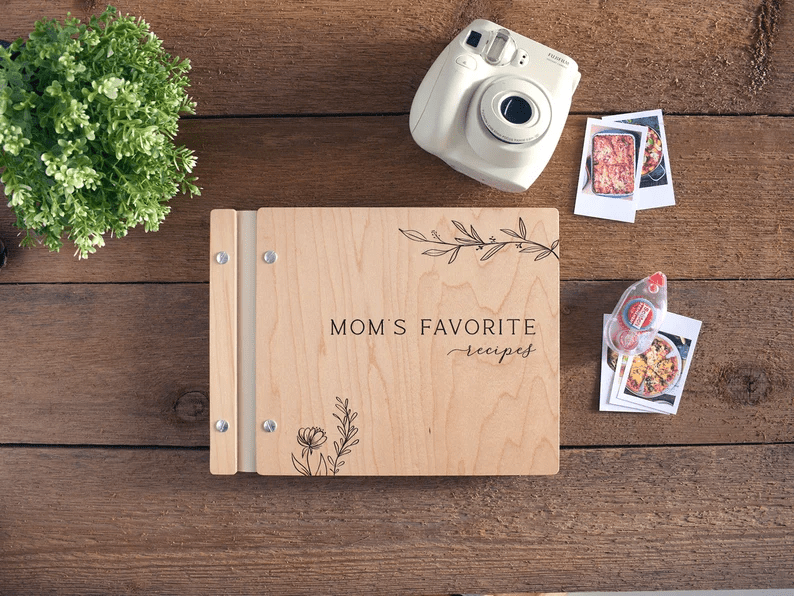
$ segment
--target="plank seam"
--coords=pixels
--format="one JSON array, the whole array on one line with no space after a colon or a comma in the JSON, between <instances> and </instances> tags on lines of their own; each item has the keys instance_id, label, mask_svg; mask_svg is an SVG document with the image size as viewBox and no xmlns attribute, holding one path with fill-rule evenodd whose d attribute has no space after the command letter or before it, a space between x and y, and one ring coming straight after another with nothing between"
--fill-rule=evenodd
<instances>
[{"instance_id":1,"label":"plank seam","mask_svg":"<svg viewBox=\"0 0 794 596\"><path fill-rule=\"evenodd\" d=\"M110 286L122 285L155 286L168 286L182 285L189 286L209 286L209 281L110 281L98 282L94 281L76 282L42 282L33 281L29 282L0 282L0 287L21 286ZM679 283L748 282L789 282L794 281L794 277L756 278L752 277L732 278L674 278L668 277L668 281ZM627 278L602 278L594 279L572 278L561 278L560 282L571 283L610 283L634 281Z\"/></svg>"},{"instance_id":2,"label":"plank seam","mask_svg":"<svg viewBox=\"0 0 794 596\"><path fill-rule=\"evenodd\" d=\"M409 116L409 112L342 112L338 113L295 113L273 114L226 114L186 115L181 117L182 120L221 120L244 119L293 119L310 118L314 119L343 118L403 117ZM670 117L734 118L755 117L786 118L793 118L794 114L771 112L767 113L753 112L719 113L675 112L665 112L664 116ZM585 116L597 118L602 116L615 114L615 111L599 112L572 112L568 116Z\"/></svg>"},{"instance_id":3,"label":"plank seam","mask_svg":"<svg viewBox=\"0 0 794 596\"><path fill-rule=\"evenodd\" d=\"M52 444L30 443L0 443L0 449L64 449L87 450L139 450L190 451L209 451L209 446L180 446L158 445L134 445L114 444L110 445L94 444ZM794 441L785 441L783 442L758 442L736 443L668 444L646 444L638 445L634 444L626 445L617 444L611 445L571 446L560 445L560 451L573 451L616 449L651 449L737 447L767 447L790 446L794 445Z\"/></svg>"}]
</instances>

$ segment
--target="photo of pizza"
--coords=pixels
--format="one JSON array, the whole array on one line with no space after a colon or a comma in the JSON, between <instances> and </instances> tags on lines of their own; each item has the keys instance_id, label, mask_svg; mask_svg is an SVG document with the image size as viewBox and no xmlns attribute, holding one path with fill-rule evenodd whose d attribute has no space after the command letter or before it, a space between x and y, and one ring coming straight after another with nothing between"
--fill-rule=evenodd
<instances>
[{"instance_id":1,"label":"photo of pizza","mask_svg":"<svg viewBox=\"0 0 794 596\"><path fill-rule=\"evenodd\" d=\"M636 160L635 137L628 133L602 132L593 135L592 148L592 186L594 194L606 196L628 196L634 192L635 184L635 164Z\"/></svg>"},{"instance_id":2,"label":"photo of pizza","mask_svg":"<svg viewBox=\"0 0 794 596\"><path fill-rule=\"evenodd\" d=\"M648 131L645 149L644 160L642 170L642 176L648 175L658 167L661 162L663 154L662 143L660 136L653 127L648 127Z\"/></svg>"},{"instance_id":3,"label":"photo of pizza","mask_svg":"<svg viewBox=\"0 0 794 596\"><path fill-rule=\"evenodd\" d=\"M626 389L639 397L649 398L658 397L675 386L681 373L682 367L682 358L677 348L672 341L660 333L654 339L650 348L643 353L634 357L626 385Z\"/></svg>"}]
</instances>

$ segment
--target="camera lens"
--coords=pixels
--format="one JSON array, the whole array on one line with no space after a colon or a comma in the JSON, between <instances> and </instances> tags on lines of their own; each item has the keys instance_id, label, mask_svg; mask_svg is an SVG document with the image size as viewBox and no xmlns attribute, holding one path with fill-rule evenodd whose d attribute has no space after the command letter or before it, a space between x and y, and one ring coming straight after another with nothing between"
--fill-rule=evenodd
<instances>
[{"instance_id":1,"label":"camera lens","mask_svg":"<svg viewBox=\"0 0 794 596\"><path fill-rule=\"evenodd\" d=\"M532 116L532 109L528 101L521 97L517 96L509 96L503 100L500 106L500 114L509 122L517 125L524 124L529 121Z\"/></svg>"},{"instance_id":2,"label":"camera lens","mask_svg":"<svg viewBox=\"0 0 794 596\"><path fill-rule=\"evenodd\" d=\"M486 80L473 98L469 114L475 113L479 118L479 126L485 128L499 141L510 144L523 144L536 141L545 135L551 124L552 107L545 91L534 82L518 77L504 76Z\"/></svg>"}]
</instances>

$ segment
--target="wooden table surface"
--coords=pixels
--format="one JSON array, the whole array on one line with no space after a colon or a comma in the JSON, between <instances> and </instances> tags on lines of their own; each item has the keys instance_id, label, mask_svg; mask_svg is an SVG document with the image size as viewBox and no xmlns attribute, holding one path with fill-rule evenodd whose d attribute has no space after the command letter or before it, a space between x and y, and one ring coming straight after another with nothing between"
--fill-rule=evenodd
<instances>
[{"instance_id":1,"label":"wooden table surface","mask_svg":"<svg viewBox=\"0 0 794 596\"><path fill-rule=\"evenodd\" d=\"M170 51L193 62L192 89L199 115L181 121L180 140L197 151L202 197L173 199L173 211L158 233L135 232L79 262L67 245L60 254L17 248L10 209L0 207L0 234L11 250L0 276L0 594L105 593L441 594L445 593L794 587L794 330L794 101L794 6L784 0L718 0L711 2L600 0L389 0L215 1L124 0L118 8L147 19ZM253 209L263 206L534 206L559 208L561 232L561 472L549 477L303 479L208 474L208 227L211 208ZM460 29L477 17L488 18L574 57L583 76L558 148L539 180L524 194L501 193L466 178L414 145L407 126L411 99L432 61ZM660 269L670 280L670 311L704 321L678 416L598 413L600 320L628 284ZM664 109L677 206L639 213L633 226L572 215L586 117L655 108ZM40 17L88 16L104 7L93 0L3 0L0 39L23 37Z\"/></svg>"}]
</instances>

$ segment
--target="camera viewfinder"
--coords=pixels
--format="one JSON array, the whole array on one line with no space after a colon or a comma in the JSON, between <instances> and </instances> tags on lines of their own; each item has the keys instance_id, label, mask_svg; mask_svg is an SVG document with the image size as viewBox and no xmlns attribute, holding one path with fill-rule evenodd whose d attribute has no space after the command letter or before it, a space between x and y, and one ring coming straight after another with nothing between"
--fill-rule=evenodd
<instances>
[{"instance_id":1,"label":"camera viewfinder","mask_svg":"<svg viewBox=\"0 0 794 596\"><path fill-rule=\"evenodd\" d=\"M477 48L481 40L482 34L476 31L471 31L468 36L465 43L473 48Z\"/></svg>"}]
</instances>

